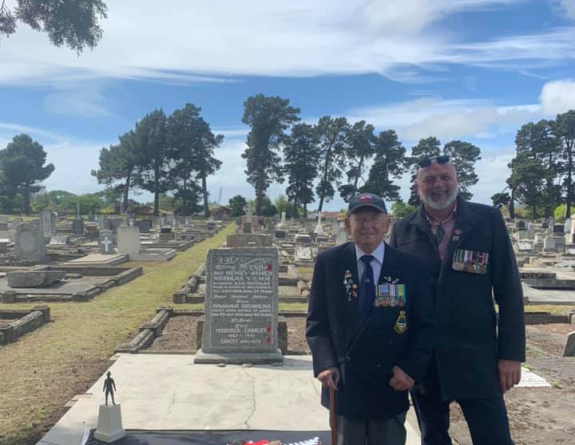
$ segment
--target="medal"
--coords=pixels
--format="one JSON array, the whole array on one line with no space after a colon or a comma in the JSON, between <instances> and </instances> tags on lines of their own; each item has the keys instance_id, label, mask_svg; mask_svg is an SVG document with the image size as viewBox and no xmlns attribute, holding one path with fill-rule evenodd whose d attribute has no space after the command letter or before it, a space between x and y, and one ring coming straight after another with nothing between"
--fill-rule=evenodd
<instances>
[{"instance_id":1,"label":"medal","mask_svg":"<svg viewBox=\"0 0 575 445\"><path fill-rule=\"evenodd\" d=\"M401 310L396 321L394 329L398 334L403 334L407 329L407 323L406 312L403 310Z\"/></svg>"}]
</instances>

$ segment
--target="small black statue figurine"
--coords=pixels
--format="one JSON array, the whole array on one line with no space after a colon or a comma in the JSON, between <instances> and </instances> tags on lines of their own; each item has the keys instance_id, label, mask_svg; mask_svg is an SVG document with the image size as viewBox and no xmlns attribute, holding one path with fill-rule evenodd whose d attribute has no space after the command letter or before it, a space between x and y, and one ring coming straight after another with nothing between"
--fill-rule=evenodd
<instances>
[{"instance_id":1,"label":"small black statue figurine","mask_svg":"<svg viewBox=\"0 0 575 445\"><path fill-rule=\"evenodd\" d=\"M114 391L116 391L115 381L111 378L111 373L109 370L107 373L107 377L104 383L104 386L103 391L105 391L105 403L107 407L108 405L108 395L111 395L111 397L113 405L115 405L114 395Z\"/></svg>"}]
</instances>

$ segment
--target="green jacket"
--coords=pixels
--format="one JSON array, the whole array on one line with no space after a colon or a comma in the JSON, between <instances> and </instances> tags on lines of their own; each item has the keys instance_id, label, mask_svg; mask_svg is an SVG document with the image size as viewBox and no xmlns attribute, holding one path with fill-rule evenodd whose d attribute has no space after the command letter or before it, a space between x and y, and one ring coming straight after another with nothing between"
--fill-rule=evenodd
<instances>
[{"instance_id":1,"label":"green jacket","mask_svg":"<svg viewBox=\"0 0 575 445\"><path fill-rule=\"evenodd\" d=\"M407 217L395 223L391 235L390 244L400 250L418 255L427 262L433 282L429 285L435 287L436 326L434 351L440 380L442 398L449 400L468 398L493 397L501 394L497 366L499 359L525 361L525 333L522 286L511 241L499 209L481 204L469 203L458 197L456 220L444 260L441 261L423 206ZM499 317L496 316L494 299L499 309Z\"/></svg>"}]
</instances>

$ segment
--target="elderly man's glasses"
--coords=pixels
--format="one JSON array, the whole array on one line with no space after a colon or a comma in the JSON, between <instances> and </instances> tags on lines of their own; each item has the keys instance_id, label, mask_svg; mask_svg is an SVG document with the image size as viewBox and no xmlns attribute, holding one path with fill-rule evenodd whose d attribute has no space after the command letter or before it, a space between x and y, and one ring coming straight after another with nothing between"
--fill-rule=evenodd
<instances>
[{"instance_id":1,"label":"elderly man's glasses","mask_svg":"<svg viewBox=\"0 0 575 445\"><path fill-rule=\"evenodd\" d=\"M443 155L441 156L436 156L424 159L418 164L420 168L426 168L430 166L434 161L438 164L443 164L448 163L450 159L448 155Z\"/></svg>"}]
</instances>

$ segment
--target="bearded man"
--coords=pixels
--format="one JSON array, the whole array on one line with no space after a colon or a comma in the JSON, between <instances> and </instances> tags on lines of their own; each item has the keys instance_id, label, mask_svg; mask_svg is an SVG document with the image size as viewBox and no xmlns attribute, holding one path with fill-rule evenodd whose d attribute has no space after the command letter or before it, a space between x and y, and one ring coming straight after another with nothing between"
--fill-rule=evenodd
<instances>
[{"instance_id":1,"label":"bearded man","mask_svg":"<svg viewBox=\"0 0 575 445\"><path fill-rule=\"evenodd\" d=\"M512 245L500 210L489 206L467 202L459 196L459 180L454 166L446 155L426 159L420 163L415 186L422 203L414 213L395 223L389 245L424 258L429 268L435 289L436 327L433 357L421 386L412 390L412 396L422 436L422 445L443 445L452 444L448 431L450 402L459 402L468 425L474 445L508 445L512 444L503 394L520 381L521 362L525 360L525 335L522 288ZM497 316L493 299L497 303L499 311Z\"/></svg>"}]
</instances>

